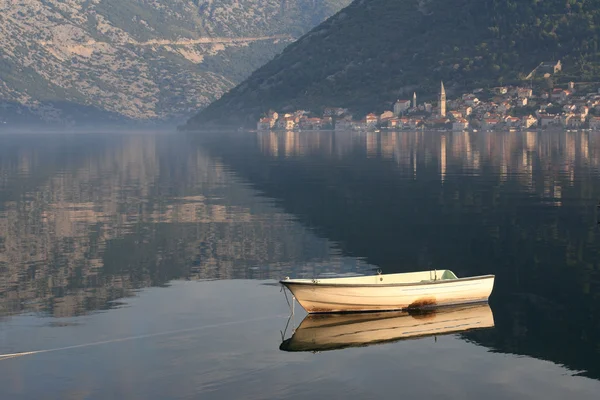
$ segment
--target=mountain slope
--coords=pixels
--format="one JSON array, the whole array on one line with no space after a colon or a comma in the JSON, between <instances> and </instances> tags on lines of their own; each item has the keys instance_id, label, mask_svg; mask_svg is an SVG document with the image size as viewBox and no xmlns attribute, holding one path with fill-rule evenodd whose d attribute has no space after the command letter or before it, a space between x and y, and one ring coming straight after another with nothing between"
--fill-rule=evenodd
<instances>
[{"instance_id":1,"label":"mountain slope","mask_svg":"<svg viewBox=\"0 0 600 400\"><path fill-rule=\"evenodd\" d=\"M212 124L235 125L253 125L258 117L271 108L282 110L303 109L318 110L326 106L347 107L357 113L383 110L400 96L407 96L417 89L423 99L437 94L440 80L444 80L450 95L458 89L519 82L540 62L561 59L565 68L564 79L598 79L598 49L600 33L600 0L356 0L349 6L289 46L277 57L255 72L245 81L189 121L186 128L193 129Z\"/></svg>"},{"instance_id":2,"label":"mountain slope","mask_svg":"<svg viewBox=\"0 0 600 400\"><path fill-rule=\"evenodd\" d=\"M12 120L12 114L1 111L18 107L23 114L30 113L42 120L57 121L64 120L71 107L85 106L103 118L107 115L122 116L133 119L163 119L183 116L208 104L269 59L291 41L345 5L348 0L42 0L0 0L0 120Z\"/></svg>"}]
</instances>

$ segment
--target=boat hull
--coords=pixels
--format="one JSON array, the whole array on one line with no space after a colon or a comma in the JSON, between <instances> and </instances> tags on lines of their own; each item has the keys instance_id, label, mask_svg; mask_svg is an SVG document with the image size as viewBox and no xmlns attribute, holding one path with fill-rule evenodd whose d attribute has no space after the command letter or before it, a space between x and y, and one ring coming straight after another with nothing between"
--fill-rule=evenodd
<instances>
[{"instance_id":1,"label":"boat hull","mask_svg":"<svg viewBox=\"0 0 600 400\"><path fill-rule=\"evenodd\" d=\"M433 308L438 307L487 301L493 289L495 276L490 275L479 277L437 281L433 282L406 284L408 283L387 285L367 284L346 285L334 284L281 281L291 292L303 308L309 313L331 313L390 311Z\"/></svg>"}]
</instances>

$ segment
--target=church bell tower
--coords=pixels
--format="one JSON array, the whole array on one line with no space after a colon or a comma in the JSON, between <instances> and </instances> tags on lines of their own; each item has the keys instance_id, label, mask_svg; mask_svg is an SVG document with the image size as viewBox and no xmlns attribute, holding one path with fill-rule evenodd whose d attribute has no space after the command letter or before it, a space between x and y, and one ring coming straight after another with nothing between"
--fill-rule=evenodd
<instances>
[{"instance_id":1,"label":"church bell tower","mask_svg":"<svg viewBox=\"0 0 600 400\"><path fill-rule=\"evenodd\" d=\"M444 84L442 80L441 85L441 87L439 101L439 111L440 117L446 117L446 94Z\"/></svg>"}]
</instances>

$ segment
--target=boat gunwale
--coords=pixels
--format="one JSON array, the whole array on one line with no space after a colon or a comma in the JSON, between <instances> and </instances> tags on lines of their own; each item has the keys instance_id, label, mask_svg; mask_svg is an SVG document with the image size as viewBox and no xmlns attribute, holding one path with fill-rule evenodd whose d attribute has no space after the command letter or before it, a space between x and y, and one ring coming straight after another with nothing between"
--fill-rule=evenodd
<instances>
[{"instance_id":1,"label":"boat gunwale","mask_svg":"<svg viewBox=\"0 0 600 400\"><path fill-rule=\"evenodd\" d=\"M304 280L300 281L292 279L288 279L280 280L279 283L285 285L297 285L321 287L341 287L345 288L358 287L376 288L374 287L400 287L421 286L430 285L449 284L451 283L478 280L495 279L495 275L492 274L488 275L484 275L480 276L451 279L441 280L421 281L398 283L378 283L374 284L344 283L323 283L318 281L316 282L309 280ZM333 278L324 278L325 281Z\"/></svg>"}]
</instances>

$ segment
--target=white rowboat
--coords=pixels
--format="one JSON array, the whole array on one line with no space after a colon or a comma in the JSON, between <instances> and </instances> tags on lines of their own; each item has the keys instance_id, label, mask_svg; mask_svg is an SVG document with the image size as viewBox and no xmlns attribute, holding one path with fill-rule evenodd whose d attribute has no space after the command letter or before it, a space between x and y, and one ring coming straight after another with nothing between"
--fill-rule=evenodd
<instances>
[{"instance_id":1,"label":"white rowboat","mask_svg":"<svg viewBox=\"0 0 600 400\"><path fill-rule=\"evenodd\" d=\"M487 301L493 289L495 276L491 275L463 278L458 278L451 270L433 270L429 271L344 278L310 279L285 279L280 281L293 295L308 313L370 312L434 308L436 307Z\"/></svg>"}]
</instances>

